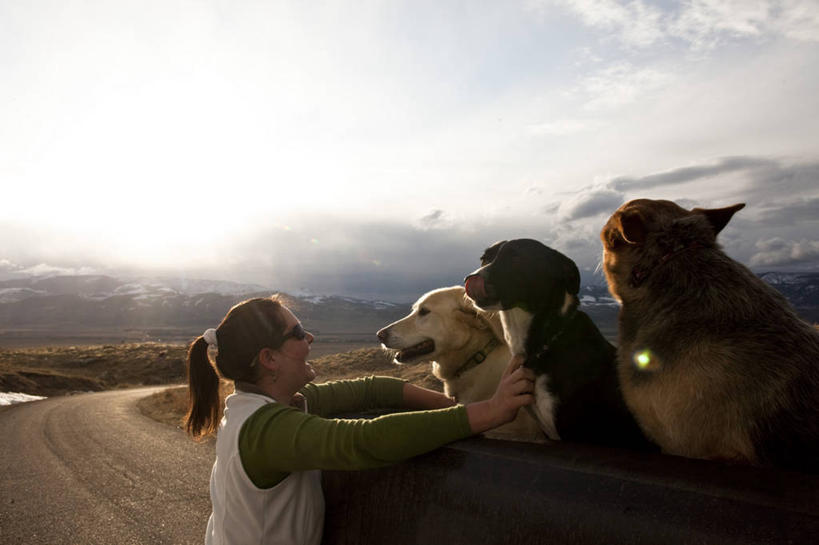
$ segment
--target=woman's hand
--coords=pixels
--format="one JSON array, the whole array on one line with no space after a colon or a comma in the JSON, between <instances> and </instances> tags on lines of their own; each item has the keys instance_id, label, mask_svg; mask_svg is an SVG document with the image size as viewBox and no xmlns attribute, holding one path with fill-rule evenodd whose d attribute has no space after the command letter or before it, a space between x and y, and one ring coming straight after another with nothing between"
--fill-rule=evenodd
<instances>
[{"instance_id":1,"label":"woman's hand","mask_svg":"<svg viewBox=\"0 0 819 545\"><path fill-rule=\"evenodd\" d=\"M467 412L471 428L474 433L481 433L511 421L515 418L519 409L534 402L534 382L535 376L533 370L521 366L525 360L524 355L515 355L511 359L501 378L495 393L489 400L474 403L467 405Z\"/></svg>"}]
</instances>

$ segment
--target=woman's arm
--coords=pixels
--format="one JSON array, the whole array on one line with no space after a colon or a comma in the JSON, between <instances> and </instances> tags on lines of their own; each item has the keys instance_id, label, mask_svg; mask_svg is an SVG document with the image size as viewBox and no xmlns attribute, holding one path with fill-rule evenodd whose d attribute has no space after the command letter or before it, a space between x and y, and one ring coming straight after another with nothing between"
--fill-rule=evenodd
<instances>
[{"instance_id":1,"label":"woman's arm","mask_svg":"<svg viewBox=\"0 0 819 545\"><path fill-rule=\"evenodd\" d=\"M334 420L306 414L293 408L275 403L260 408L243 424L239 438L239 450L245 470L256 485L265 488L278 484L290 471L310 469L359 469L387 465L431 450L449 442L491 429L514 419L520 407L533 402L534 375L531 370L520 367L524 359L515 357L511 360L493 397L485 401L437 410L392 414L369 420ZM450 403L449 397L416 386L408 389L409 397L404 403Z\"/></svg>"},{"instance_id":2,"label":"woman's arm","mask_svg":"<svg viewBox=\"0 0 819 545\"><path fill-rule=\"evenodd\" d=\"M397 378L380 376L369 376L355 379L333 381L321 384L307 384L300 392L307 401L307 409L310 413L325 417L329 417L340 414L358 412L382 408L399 408L403 406L403 394L405 381Z\"/></svg>"},{"instance_id":3,"label":"woman's arm","mask_svg":"<svg viewBox=\"0 0 819 545\"><path fill-rule=\"evenodd\" d=\"M468 437L472 432L465 407L458 406L437 410L397 413L370 419L328 419L304 413L291 407L271 403L259 409L245 421L239 435L239 451L244 469L252 481L260 488L269 488L282 480L292 471L315 469L330 469L351 470L379 467L400 461L434 449L454 440Z\"/></svg>"},{"instance_id":4,"label":"woman's arm","mask_svg":"<svg viewBox=\"0 0 819 545\"><path fill-rule=\"evenodd\" d=\"M410 383L405 383L403 389L403 404L405 408L413 410L435 409L451 407L457 404L455 400L440 392L417 386Z\"/></svg>"}]
</instances>

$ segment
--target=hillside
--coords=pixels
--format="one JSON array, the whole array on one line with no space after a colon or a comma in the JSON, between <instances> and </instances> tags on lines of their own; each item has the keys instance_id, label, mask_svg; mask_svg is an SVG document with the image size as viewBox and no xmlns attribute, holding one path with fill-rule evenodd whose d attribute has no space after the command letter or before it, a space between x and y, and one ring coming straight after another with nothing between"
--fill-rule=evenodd
<instances>
[{"instance_id":1,"label":"hillside","mask_svg":"<svg viewBox=\"0 0 819 545\"><path fill-rule=\"evenodd\" d=\"M216 326L231 306L247 298L269 296L272 292L259 286L202 280L144 279L118 279L106 276L58 276L54 277L18 279L0 282L0 344L7 346L29 346L72 343L83 344L106 344L143 341L186 342L207 328ZM300 317L305 327L326 341L367 342L374 343L376 330L406 314L410 306L378 301L366 301L336 296L318 297L301 297L282 294L283 301Z\"/></svg>"},{"instance_id":2,"label":"hillside","mask_svg":"<svg viewBox=\"0 0 819 545\"><path fill-rule=\"evenodd\" d=\"M103 345L10 349L0 349L0 392L17 392L35 395L52 396L146 385L183 383L186 379L185 362L186 346L177 344L147 343L130 343L121 345ZM310 360L317 372L317 382L375 374L396 376L440 390L440 383L429 374L429 364L406 366L392 364L392 354L377 347L366 347L339 353L324 353L334 349L329 345L313 352Z\"/></svg>"},{"instance_id":3,"label":"hillside","mask_svg":"<svg viewBox=\"0 0 819 545\"><path fill-rule=\"evenodd\" d=\"M31 277L0 282L0 346L13 347L76 344L116 344L151 341L160 342L185 343L209 327L214 327L233 304L250 297L270 295L271 291L260 286L208 280L157 278L120 279L108 276L74 276ZM348 343L342 351L377 342L374 335L377 330L405 315L410 305L379 301L369 301L337 296L299 296L282 294L282 298L320 342ZM804 319L813 322L819 321L819 273L777 273L760 274L762 279L785 295ZM580 292L582 307L610 339L615 337L618 306L604 285L585 285Z\"/></svg>"}]
</instances>

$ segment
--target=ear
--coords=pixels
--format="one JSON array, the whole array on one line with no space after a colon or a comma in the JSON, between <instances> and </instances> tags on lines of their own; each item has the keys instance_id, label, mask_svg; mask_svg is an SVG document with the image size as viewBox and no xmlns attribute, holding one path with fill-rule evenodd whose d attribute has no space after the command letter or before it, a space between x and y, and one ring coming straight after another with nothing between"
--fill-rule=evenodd
<instances>
[{"instance_id":1,"label":"ear","mask_svg":"<svg viewBox=\"0 0 819 545\"><path fill-rule=\"evenodd\" d=\"M496 258L497 254L501 247L508 241L503 240L494 243L489 247L485 250L480 259L482 267L492 262Z\"/></svg>"},{"instance_id":2,"label":"ear","mask_svg":"<svg viewBox=\"0 0 819 545\"><path fill-rule=\"evenodd\" d=\"M645 242L647 230L645 220L641 214L636 210L625 210L619 213L617 224L619 230L624 240L630 244L641 244Z\"/></svg>"},{"instance_id":3,"label":"ear","mask_svg":"<svg viewBox=\"0 0 819 545\"><path fill-rule=\"evenodd\" d=\"M573 295L577 295L579 293L580 285L580 273L575 263L570 259L566 258L563 266L566 285L565 285L567 292Z\"/></svg>"},{"instance_id":4,"label":"ear","mask_svg":"<svg viewBox=\"0 0 819 545\"><path fill-rule=\"evenodd\" d=\"M262 348L257 356L259 365L271 371L277 371L278 369L277 355L275 351L269 348Z\"/></svg>"},{"instance_id":5,"label":"ear","mask_svg":"<svg viewBox=\"0 0 819 545\"><path fill-rule=\"evenodd\" d=\"M455 318L460 321L465 323L475 329L485 329L489 327L485 320L481 319L480 314L470 299L464 295L461 301L461 305L455 311Z\"/></svg>"},{"instance_id":6,"label":"ear","mask_svg":"<svg viewBox=\"0 0 819 545\"><path fill-rule=\"evenodd\" d=\"M455 312L455 318L460 321L465 323L474 329L486 329L488 326L484 321L480 319L477 313L473 312L463 309L457 309Z\"/></svg>"},{"instance_id":7,"label":"ear","mask_svg":"<svg viewBox=\"0 0 819 545\"><path fill-rule=\"evenodd\" d=\"M704 215L711 225L714 231L715 237L725 227L735 213L745 207L745 203L739 203L728 207L716 209L707 209L695 208L690 211L693 213L698 213Z\"/></svg>"}]
</instances>

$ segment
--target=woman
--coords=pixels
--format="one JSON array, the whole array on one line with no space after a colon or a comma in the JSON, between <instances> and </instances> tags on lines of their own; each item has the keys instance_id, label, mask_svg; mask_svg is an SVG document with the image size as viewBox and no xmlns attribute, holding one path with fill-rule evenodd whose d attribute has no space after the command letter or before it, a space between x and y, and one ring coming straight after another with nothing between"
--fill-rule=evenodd
<instances>
[{"instance_id":1,"label":"woman","mask_svg":"<svg viewBox=\"0 0 819 545\"><path fill-rule=\"evenodd\" d=\"M295 315L274 297L247 300L234 306L216 329L210 329L192 343L188 352L189 407L185 427L196 439L216 431L219 412L219 374L235 382L235 393L228 396L216 439L216 460L211 474L210 491L213 509L205 535L207 544L265 543L316 544L321 542L324 508L319 469L364 469L384 466L434 449L449 442L491 429L512 420L520 407L533 402L533 374L513 359L492 399L463 406L440 393L385 376L314 385L315 372L307 361L313 336L303 329ZM327 419L328 415L379 407L391 407L423 410L386 415L370 420ZM207 353L209 344L217 349L215 369Z\"/></svg>"}]
</instances>

